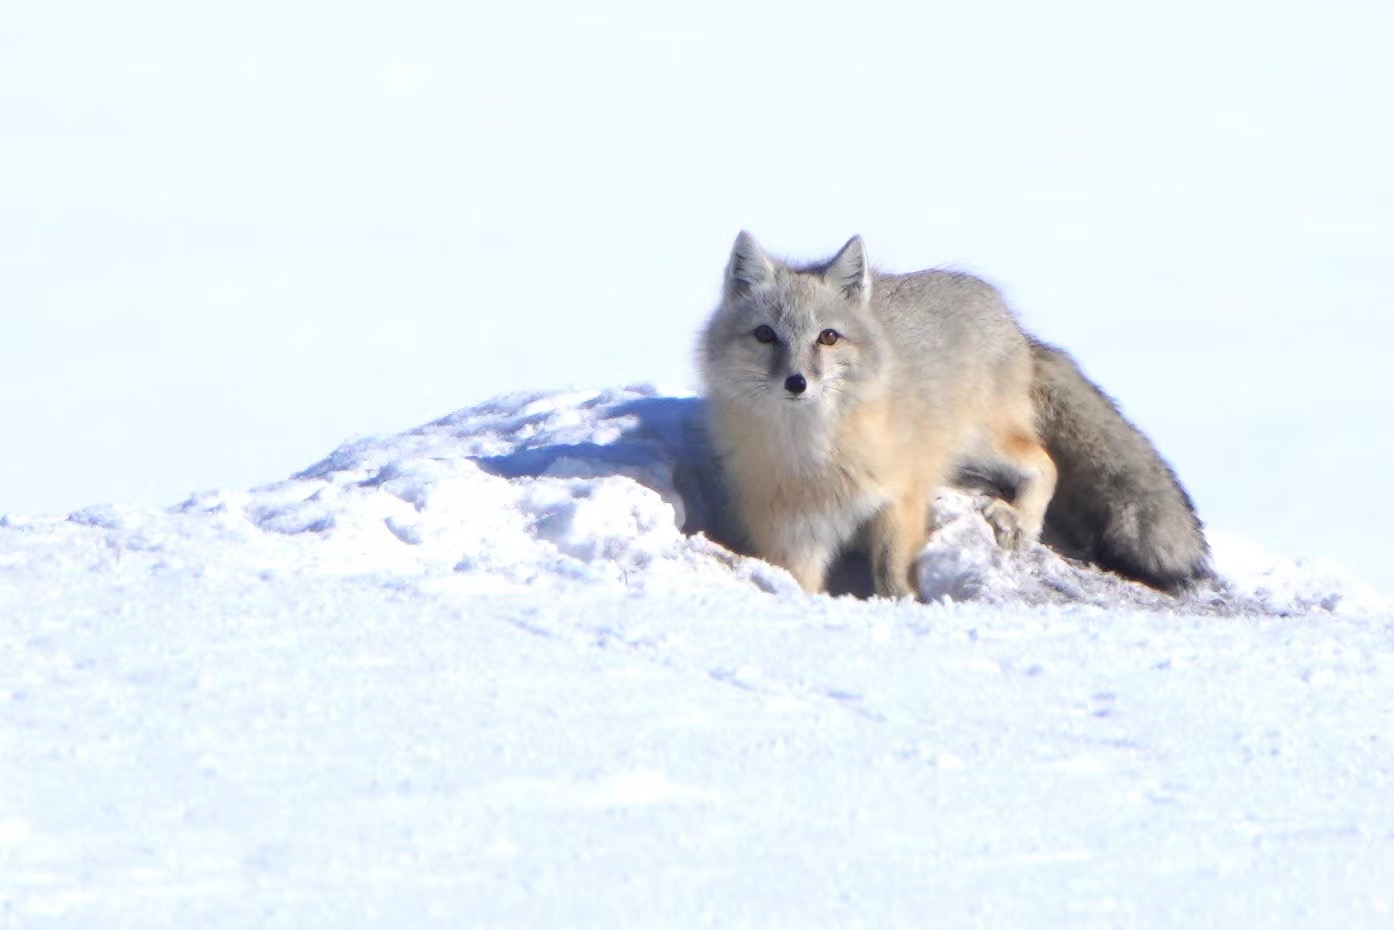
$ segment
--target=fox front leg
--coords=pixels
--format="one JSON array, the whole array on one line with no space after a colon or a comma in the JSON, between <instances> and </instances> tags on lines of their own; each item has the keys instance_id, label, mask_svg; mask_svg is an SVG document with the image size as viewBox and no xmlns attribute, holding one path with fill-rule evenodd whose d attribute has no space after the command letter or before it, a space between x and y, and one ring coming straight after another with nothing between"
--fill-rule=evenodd
<instances>
[{"instance_id":1,"label":"fox front leg","mask_svg":"<svg viewBox=\"0 0 1394 930\"><path fill-rule=\"evenodd\" d=\"M803 547L773 556L768 560L783 567L790 572L803 590L809 593L819 593L824 591L828 567L832 560L832 553L813 547Z\"/></svg>"},{"instance_id":2,"label":"fox front leg","mask_svg":"<svg viewBox=\"0 0 1394 930\"><path fill-rule=\"evenodd\" d=\"M873 517L868 527L867 537L872 573L873 592L878 596L894 598L917 595L917 588L911 576L912 565L915 557L923 547L927 536L927 502L924 495L911 492L888 504Z\"/></svg>"}]
</instances>

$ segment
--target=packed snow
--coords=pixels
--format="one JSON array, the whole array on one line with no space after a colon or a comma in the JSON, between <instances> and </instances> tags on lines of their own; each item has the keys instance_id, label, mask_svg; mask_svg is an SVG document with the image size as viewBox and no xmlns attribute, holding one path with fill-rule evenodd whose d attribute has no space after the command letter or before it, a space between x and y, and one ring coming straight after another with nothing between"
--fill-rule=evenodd
<instances>
[{"instance_id":1,"label":"packed snow","mask_svg":"<svg viewBox=\"0 0 1394 930\"><path fill-rule=\"evenodd\" d=\"M729 517L701 432L702 400L643 388L503 397L399 435L353 440L286 481L248 491L200 493L167 510L106 505L59 517L6 516L0 527L0 925L23 927L929 927L1388 926L1394 919L1394 605L1331 565L1293 563L1243 540L1212 532L1220 583L1179 601L1034 548L1017 554L998 550L972 496L946 491L918 570L923 601L803 594L784 571L732 551ZM840 590L857 591L855 559L839 575Z\"/></svg>"}]
</instances>

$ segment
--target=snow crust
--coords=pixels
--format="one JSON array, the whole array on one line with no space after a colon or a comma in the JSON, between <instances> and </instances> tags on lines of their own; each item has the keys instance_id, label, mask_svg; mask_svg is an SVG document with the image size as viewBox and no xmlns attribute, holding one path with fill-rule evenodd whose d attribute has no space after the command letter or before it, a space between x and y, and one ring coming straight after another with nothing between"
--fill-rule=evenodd
<instances>
[{"instance_id":1,"label":"snow crust","mask_svg":"<svg viewBox=\"0 0 1394 930\"><path fill-rule=\"evenodd\" d=\"M107 504L60 517L3 517L0 536L0 926L926 926L1111 926L1388 925L1394 860L1394 619L1390 601L1327 564L1292 563L1240 538L1212 532L1221 584L1179 601L1035 548L1019 554L999 550L973 496L948 492L937 503L938 529L917 564L924 603L804 595L784 571L736 553L701 425L701 400L640 388L504 397L399 435L354 440L288 480L248 491L199 493L167 511ZM858 589L855 560L839 574L839 591Z\"/></svg>"}]
</instances>

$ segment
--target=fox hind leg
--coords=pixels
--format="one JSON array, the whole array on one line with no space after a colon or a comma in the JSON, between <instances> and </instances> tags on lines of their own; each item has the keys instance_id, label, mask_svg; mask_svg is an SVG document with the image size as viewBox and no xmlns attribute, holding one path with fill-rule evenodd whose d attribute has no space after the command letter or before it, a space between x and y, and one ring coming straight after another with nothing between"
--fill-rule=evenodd
<instances>
[{"instance_id":1,"label":"fox hind leg","mask_svg":"<svg viewBox=\"0 0 1394 930\"><path fill-rule=\"evenodd\" d=\"M1039 538L1043 526L1046 511L1054 492L1057 478L1056 466L1039 439L1032 433L1016 430L999 435L993 445L994 467L1006 467L1015 478L1015 493L1011 502L999 499L993 501L983 513L992 528L1002 548L1019 549Z\"/></svg>"}]
</instances>

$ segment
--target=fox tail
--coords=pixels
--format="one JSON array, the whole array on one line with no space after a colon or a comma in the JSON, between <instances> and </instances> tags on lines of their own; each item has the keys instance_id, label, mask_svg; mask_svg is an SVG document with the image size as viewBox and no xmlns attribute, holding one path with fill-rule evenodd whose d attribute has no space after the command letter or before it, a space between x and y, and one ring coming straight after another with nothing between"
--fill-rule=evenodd
<instances>
[{"instance_id":1,"label":"fox tail","mask_svg":"<svg viewBox=\"0 0 1394 930\"><path fill-rule=\"evenodd\" d=\"M1190 497L1152 443L1122 415L1114 401L1085 376L1067 352L1032 339L1034 374L1032 389L1038 429L1058 472L1056 488L1046 514L1042 541L1068 557L1082 559L1164 591L1179 593L1214 575L1208 543Z\"/></svg>"}]
</instances>

